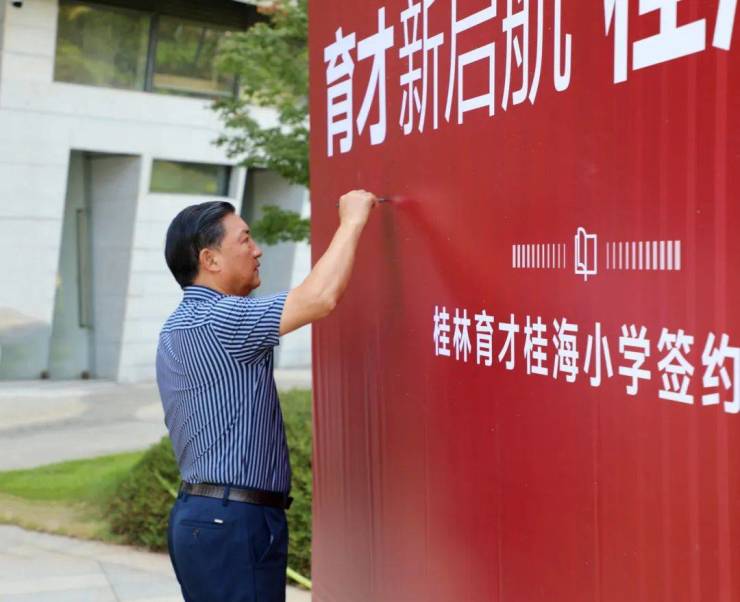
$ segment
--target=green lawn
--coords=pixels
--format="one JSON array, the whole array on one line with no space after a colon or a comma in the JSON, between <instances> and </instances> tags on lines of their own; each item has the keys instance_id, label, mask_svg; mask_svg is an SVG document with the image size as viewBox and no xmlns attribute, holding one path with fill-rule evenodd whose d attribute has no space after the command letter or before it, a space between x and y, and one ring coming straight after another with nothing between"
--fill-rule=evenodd
<instances>
[{"instance_id":1,"label":"green lawn","mask_svg":"<svg viewBox=\"0 0 740 602\"><path fill-rule=\"evenodd\" d=\"M64 462L31 469L0 472L0 523L13 524L25 528L89 539L117 542L121 542L121 537L112 533L105 515L105 505L109 496L145 452L141 451L104 456L91 459Z\"/></svg>"},{"instance_id":2,"label":"green lawn","mask_svg":"<svg viewBox=\"0 0 740 602\"><path fill-rule=\"evenodd\" d=\"M85 502L95 504L105 499L113 492L120 481L143 455L143 450L88 459L63 462L31 469L0 472L0 492L30 500L64 502Z\"/></svg>"}]
</instances>

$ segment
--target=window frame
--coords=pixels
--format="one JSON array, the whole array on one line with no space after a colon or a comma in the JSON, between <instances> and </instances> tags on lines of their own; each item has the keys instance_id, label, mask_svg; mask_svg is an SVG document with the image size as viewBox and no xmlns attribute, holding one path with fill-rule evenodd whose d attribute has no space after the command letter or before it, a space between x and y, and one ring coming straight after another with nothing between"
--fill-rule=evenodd
<instances>
[{"instance_id":1,"label":"window frame","mask_svg":"<svg viewBox=\"0 0 740 602\"><path fill-rule=\"evenodd\" d=\"M147 63L147 75L146 79L147 91L159 94L172 94L180 96L203 98L235 98L238 94L239 77L235 75L230 91L225 92L202 93L195 91L177 90L157 91L154 85L154 78L156 71L156 55L159 42L159 21L161 16L179 20L184 23L199 26L209 26L213 29L219 29L225 32L230 31L227 26L201 21L166 13L158 12L153 13L149 51Z\"/></svg>"},{"instance_id":2,"label":"window frame","mask_svg":"<svg viewBox=\"0 0 740 602\"><path fill-rule=\"evenodd\" d=\"M145 15L150 17L147 50L148 54L150 50L152 29L151 28L153 12L129 8L122 6L93 1L81 0L59 0L58 7L67 6L86 6L94 8L106 10L123 14L140 16ZM138 92L147 91L147 79L149 75L148 55L145 63L144 82L144 88L134 87L127 88L108 85L103 85L93 84L57 79L57 54L59 43L59 15L58 13L56 26L54 52L54 63L52 75L53 82L65 83L92 87L126 91L136 91Z\"/></svg>"},{"instance_id":3,"label":"window frame","mask_svg":"<svg viewBox=\"0 0 740 602\"><path fill-rule=\"evenodd\" d=\"M170 91L157 91L154 86L154 77L156 65L156 54L159 37L159 17L164 16L181 20L192 24L206 26L227 31L229 26L215 22L200 21L176 14L155 10L145 10L141 8L131 8L115 4L92 0L59 0L59 9L63 6L88 6L94 8L128 14L143 15L149 17L149 27L147 45L147 54L145 62L144 84L143 88L136 87L124 88L114 86L90 84L65 80L57 79L57 51L59 43L59 37L58 16L54 52L54 66L52 76L54 82L126 91L144 92L161 95L171 95L189 98L210 99L237 98L239 93L239 77L235 76L231 90L227 93L208 93L193 91L174 90ZM232 31L243 31L239 29Z\"/></svg>"},{"instance_id":4,"label":"window frame","mask_svg":"<svg viewBox=\"0 0 740 602\"><path fill-rule=\"evenodd\" d=\"M152 157L149 177L148 194L182 195L215 197L220 198L232 198L233 192L233 185L234 165L219 163L214 163L199 161L173 159L161 157ZM218 171L216 177L217 189L215 193L206 192L168 191L154 190L152 186L154 176L155 166L156 162L165 163L186 165L200 165L216 167Z\"/></svg>"}]
</instances>

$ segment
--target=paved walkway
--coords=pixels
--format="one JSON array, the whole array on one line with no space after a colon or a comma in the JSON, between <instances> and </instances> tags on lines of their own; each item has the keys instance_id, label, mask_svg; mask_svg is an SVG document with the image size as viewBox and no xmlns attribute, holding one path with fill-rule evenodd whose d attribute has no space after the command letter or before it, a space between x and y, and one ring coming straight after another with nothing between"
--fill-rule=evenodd
<instances>
[{"instance_id":1,"label":"paved walkway","mask_svg":"<svg viewBox=\"0 0 740 602\"><path fill-rule=\"evenodd\" d=\"M21 381L0 383L0 470L27 468L60 461L92 457L105 454L144 449L166 434L161 404L155 383L119 384L108 381L77 381ZM276 370L278 389L311 388L311 375L309 370Z\"/></svg>"},{"instance_id":2,"label":"paved walkway","mask_svg":"<svg viewBox=\"0 0 740 602\"><path fill-rule=\"evenodd\" d=\"M182 602L182 597L167 555L145 552L130 547L78 540L65 537L25 531L13 526L0 526L0 602ZM287 587L287 602L310 602L310 593L292 587Z\"/></svg>"}]
</instances>

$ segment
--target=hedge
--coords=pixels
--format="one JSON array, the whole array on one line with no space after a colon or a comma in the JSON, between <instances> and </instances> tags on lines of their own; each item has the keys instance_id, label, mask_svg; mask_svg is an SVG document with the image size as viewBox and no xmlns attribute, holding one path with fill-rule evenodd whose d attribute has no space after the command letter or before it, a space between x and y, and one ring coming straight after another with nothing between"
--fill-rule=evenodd
<instances>
[{"instance_id":1,"label":"hedge","mask_svg":"<svg viewBox=\"0 0 740 602\"><path fill-rule=\"evenodd\" d=\"M121 483L108 505L110 523L113 531L122 535L128 543L159 551L167 550L166 532L168 516L180 478L169 437L164 437L160 442L152 446ZM280 393L293 474L292 487L293 504L287 513L290 533L289 556L288 561L289 567L306 576L310 576L311 552L312 439L311 426L311 391L293 390Z\"/></svg>"}]
</instances>

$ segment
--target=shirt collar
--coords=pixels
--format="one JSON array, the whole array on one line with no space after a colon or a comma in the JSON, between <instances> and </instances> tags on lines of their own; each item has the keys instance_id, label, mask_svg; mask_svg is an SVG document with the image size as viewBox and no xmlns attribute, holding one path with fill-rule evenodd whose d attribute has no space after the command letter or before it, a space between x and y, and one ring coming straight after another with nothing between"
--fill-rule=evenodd
<instances>
[{"instance_id":1,"label":"shirt collar","mask_svg":"<svg viewBox=\"0 0 740 602\"><path fill-rule=\"evenodd\" d=\"M206 286L198 285L191 285L184 288L183 301L215 301L225 296L224 294Z\"/></svg>"}]
</instances>

